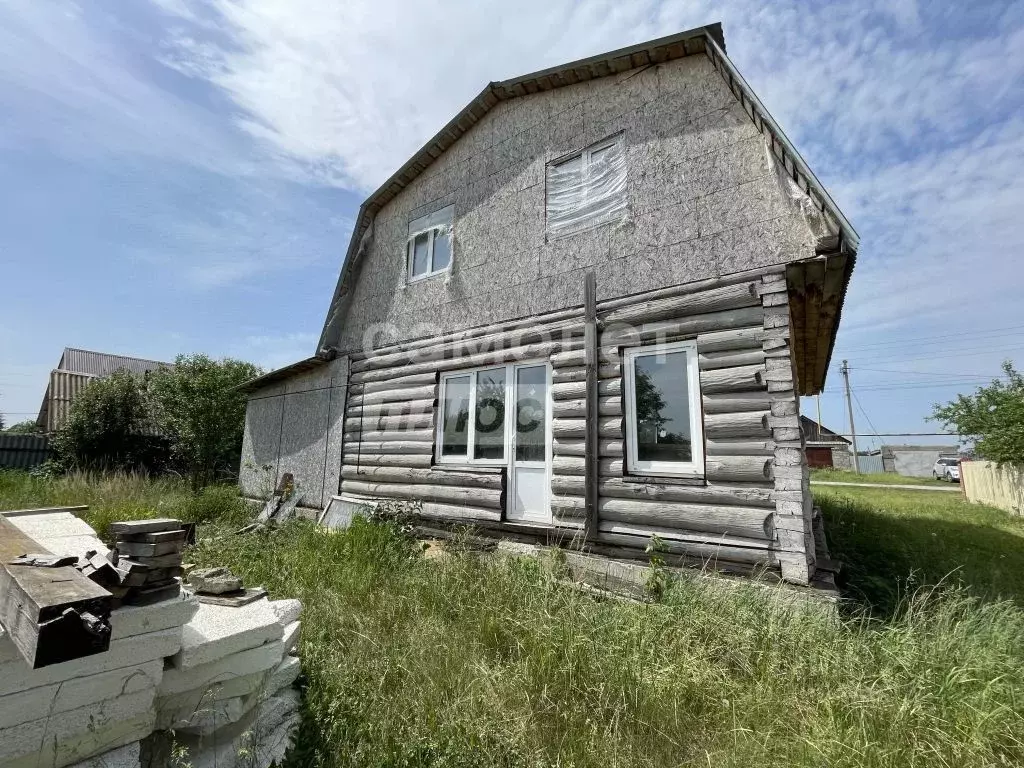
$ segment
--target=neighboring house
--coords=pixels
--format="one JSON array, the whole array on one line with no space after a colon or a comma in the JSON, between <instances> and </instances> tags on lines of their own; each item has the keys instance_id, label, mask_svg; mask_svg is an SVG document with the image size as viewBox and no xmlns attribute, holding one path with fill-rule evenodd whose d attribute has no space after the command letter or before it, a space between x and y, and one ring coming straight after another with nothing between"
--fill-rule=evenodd
<instances>
[{"instance_id":1,"label":"neighboring house","mask_svg":"<svg viewBox=\"0 0 1024 768\"><path fill-rule=\"evenodd\" d=\"M932 477L935 462L941 457L948 456L959 456L957 446L943 445L929 446L907 445L882 445L881 450L883 471L905 476L920 477Z\"/></svg>"},{"instance_id":2,"label":"neighboring house","mask_svg":"<svg viewBox=\"0 0 1024 768\"><path fill-rule=\"evenodd\" d=\"M853 458L850 449L851 441L821 425L817 422L801 414L800 422L805 442L805 454L809 468L832 468L846 470L853 469Z\"/></svg>"},{"instance_id":3,"label":"neighboring house","mask_svg":"<svg viewBox=\"0 0 1024 768\"><path fill-rule=\"evenodd\" d=\"M44 395L36 424L47 433L56 432L66 419L72 403L84 387L96 379L103 378L118 370L126 370L133 373L142 374L160 367L172 367L168 363L70 348L65 348L57 367L51 371L48 385Z\"/></svg>"},{"instance_id":4,"label":"neighboring house","mask_svg":"<svg viewBox=\"0 0 1024 768\"><path fill-rule=\"evenodd\" d=\"M553 542L572 539L594 553L641 559L655 534L673 560L747 571L768 567L792 582L807 583L816 567L811 505L798 399L822 389L858 242L850 225L725 54L722 28L716 24L488 86L362 204L315 356L250 382L241 483L246 494L263 496L286 471L293 474L304 505L325 507L335 498L412 500L433 527L469 522L490 533Z\"/></svg>"}]
</instances>

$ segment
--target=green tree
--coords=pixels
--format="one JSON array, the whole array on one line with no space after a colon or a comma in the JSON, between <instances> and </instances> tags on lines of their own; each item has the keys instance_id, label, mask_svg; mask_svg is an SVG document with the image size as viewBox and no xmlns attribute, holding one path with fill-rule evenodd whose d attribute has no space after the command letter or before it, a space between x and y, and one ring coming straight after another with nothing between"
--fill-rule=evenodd
<instances>
[{"instance_id":1,"label":"green tree","mask_svg":"<svg viewBox=\"0 0 1024 768\"><path fill-rule=\"evenodd\" d=\"M162 368L149 374L148 386L154 407L154 414L161 433L170 439L174 457L190 475L194 488L210 483L218 474L229 474L238 470L247 397L234 388L261 373L261 369L251 363L230 359L214 360L205 355L178 356L172 368Z\"/></svg>"},{"instance_id":2,"label":"green tree","mask_svg":"<svg viewBox=\"0 0 1024 768\"><path fill-rule=\"evenodd\" d=\"M117 371L109 376L91 383L80 392L71 405L66 421L53 437L53 445L58 461L67 468L84 468L110 470L158 469L163 462L166 452L161 439L154 434L152 419L144 380L126 371Z\"/></svg>"},{"instance_id":3,"label":"green tree","mask_svg":"<svg viewBox=\"0 0 1024 768\"><path fill-rule=\"evenodd\" d=\"M12 425L4 430L3 429L2 420L0 420L0 430L4 431L9 434L36 434L41 431L38 426L35 420L25 420Z\"/></svg>"},{"instance_id":4,"label":"green tree","mask_svg":"<svg viewBox=\"0 0 1024 768\"><path fill-rule=\"evenodd\" d=\"M995 379L989 386L979 387L973 395L959 395L957 399L944 405L934 405L931 419L944 424L947 429L954 429L961 435L972 440L979 456L998 463L1024 463L1024 377L1015 370L1011 361L1007 361L1002 365L1006 380Z\"/></svg>"}]
</instances>

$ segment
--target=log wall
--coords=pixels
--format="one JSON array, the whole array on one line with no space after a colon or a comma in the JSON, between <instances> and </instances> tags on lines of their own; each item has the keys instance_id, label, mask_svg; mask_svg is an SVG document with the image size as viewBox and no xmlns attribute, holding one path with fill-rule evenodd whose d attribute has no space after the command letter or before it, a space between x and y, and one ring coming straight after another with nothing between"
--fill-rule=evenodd
<instances>
[{"instance_id":1,"label":"log wall","mask_svg":"<svg viewBox=\"0 0 1024 768\"><path fill-rule=\"evenodd\" d=\"M589 534L591 545L609 554L623 548L642 551L656 534L669 552L729 566L781 568L785 578L805 583L811 570L810 502L790 348L790 325L785 272L779 268L723 278L700 287L598 303L599 351L597 413L598 472L597 525ZM552 365L552 437L551 506L554 530L582 536L585 521L587 413L587 391L583 312L569 310L539 318L380 349L370 355L353 357L345 423L341 489L355 495L422 501L424 517L453 521L478 521L501 530L508 478L503 470L433 465L439 372L545 358ZM705 480L632 477L625 472L622 350L628 346L696 339L700 375L706 463Z\"/></svg>"}]
</instances>

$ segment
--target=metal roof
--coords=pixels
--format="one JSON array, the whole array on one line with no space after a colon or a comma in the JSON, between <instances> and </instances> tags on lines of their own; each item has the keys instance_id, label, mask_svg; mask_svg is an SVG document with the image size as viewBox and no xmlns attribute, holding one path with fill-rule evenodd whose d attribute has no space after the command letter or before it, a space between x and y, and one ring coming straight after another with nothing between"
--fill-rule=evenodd
<instances>
[{"instance_id":1,"label":"metal roof","mask_svg":"<svg viewBox=\"0 0 1024 768\"><path fill-rule=\"evenodd\" d=\"M342 318L355 262L362 253L360 246L377 212L486 115L498 102L610 75L634 68L704 53L724 79L756 126L767 138L772 149L794 180L839 231L841 244L855 252L860 241L857 233L725 53L725 42L721 23L715 23L500 82L492 82L372 194L360 206L336 288L332 298L317 349L318 354L326 353L332 329Z\"/></svg>"},{"instance_id":2,"label":"metal roof","mask_svg":"<svg viewBox=\"0 0 1024 768\"><path fill-rule=\"evenodd\" d=\"M171 363L72 348L65 348L56 370L60 370L102 377L110 374L118 370L126 370L133 373L142 373L161 367L173 367Z\"/></svg>"}]
</instances>

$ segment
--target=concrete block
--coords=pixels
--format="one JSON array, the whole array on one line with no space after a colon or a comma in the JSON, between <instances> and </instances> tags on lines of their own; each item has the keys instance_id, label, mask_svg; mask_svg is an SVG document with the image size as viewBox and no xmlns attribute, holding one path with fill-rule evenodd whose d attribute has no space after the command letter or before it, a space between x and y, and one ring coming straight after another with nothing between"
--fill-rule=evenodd
<instances>
[{"instance_id":1,"label":"concrete block","mask_svg":"<svg viewBox=\"0 0 1024 768\"><path fill-rule=\"evenodd\" d=\"M115 698L122 695L140 692L150 688L155 689L159 685L163 671L163 660L155 660L138 666L121 668L16 692L0 697L0 729L7 728L34 720L88 706L95 702Z\"/></svg>"},{"instance_id":2,"label":"concrete block","mask_svg":"<svg viewBox=\"0 0 1024 768\"><path fill-rule=\"evenodd\" d=\"M165 669L158 693L161 697L198 690L204 690L217 683L275 668L281 661L284 655L284 649L281 641L275 641L227 656L206 664L186 669L180 669L172 667Z\"/></svg>"},{"instance_id":3,"label":"concrete block","mask_svg":"<svg viewBox=\"0 0 1024 768\"><path fill-rule=\"evenodd\" d=\"M131 743L75 764L69 768L140 768L140 742L136 741Z\"/></svg>"},{"instance_id":4,"label":"concrete block","mask_svg":"<svg viewBox=\"0 0 1024 768\"><path fill-rule=\"evenodd\" d=\"M188 704L179 708L170 708L158 706L155 726L156 730L169 730L200 735L209 735L222 728L236 722L257 703L257 696L251 693L249 696L220 699L201 698L193 704Z\"/></svg>"},{"instance_id":5,"label":"concrete block","mask_svg":"<svg viewBox=\"0 0 1024 768\"><path fill-rule=\"evenodd\" d=\"M199 603L196 597L188 593L182 593L176 598L145 606L126 606L113 611L111 616L112 640L183 626L198 612Z\"/></svg>"},{"instance_id":6,"label":"concrete block","mask_svg":"<svg viewBox=\"0 0 1024 768\"><path fill-rule=\"evenodd\" d=\"M139 692L103 701L0 731L0 764L8 768L15 766L66 766L144 737L152 730L155 717L153 706L155 690L151 688Z\"/></svg>"},{"instance_id":7,"label":"concrete block","mask_svg":"<svg viewBox=\"0 0 1024 768\"><path fill-rule=\"evenodd\" d=\"M297 647L300 638L301 622L296 621L291 623L284 628L282 643L286 652L290 652Z\"/></svg>"},{"instance_id":8,"label":"concrete block","mask_svg":"<svg viewBox=\"0 0 1024 768\"><path fill-rule=\"evenodd\" d=\"M112 641L108 651L36 670L30 669L21 658L0 665L0 696L61 682L79 677L127 667L137 667L151 661L173 656L181 648L181 630L173 628Z\"/></svg>"},{"instance_id":9,"label":"concrete block","mask_svg":"<svg viewBox=\"0 0 1024 768\"><path fill-rule=\"evenodd\" d=\"M277 617L278 622L284 626L293 623L299 619L303 611L303 607L300 601L296 599L284 599L269 602L270 607Z\"/></svg>"},{"instance_id":10,"label":"concrete block","mask_svg":"<svg viewBox=\"0 0 1024 768\"><path fill-rule=\"evenodd\" d=\"M46 539L73 536L90 536L95 537L96 533L87 523L68 512L57 512L34 515L17 515L7 519L26 535L39 541Z\"/></svg>"},{"instance_id":11,"label":"concrete block","mask_svg":"<svg viewBox=\"0 0 1024 768\"><path fill-rule=\"evenodd\" d=\"M230 655L281 639L283 632L276 615L266 600L260 600L241 607L232 607L202 604L190 622L182 628L182 648L172 661L174 668L185 670L207 664Z\"/></svg>"}]
</instances>

